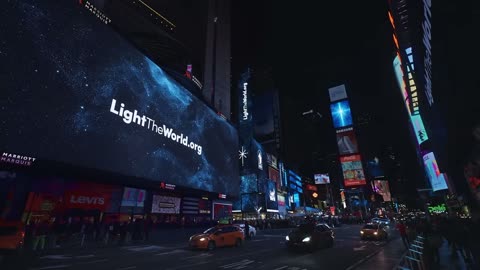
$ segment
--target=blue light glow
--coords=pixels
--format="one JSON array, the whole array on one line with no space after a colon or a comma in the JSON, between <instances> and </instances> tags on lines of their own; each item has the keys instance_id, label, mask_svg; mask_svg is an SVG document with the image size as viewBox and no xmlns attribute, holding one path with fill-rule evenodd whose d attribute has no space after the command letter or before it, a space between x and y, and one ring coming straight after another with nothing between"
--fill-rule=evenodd
<instances>
[{"instance_id":1,"label":"blue light glow","mask_svg":"<svg viewBox=\"0 0 480 270\"><path fill-rule=\"evenodd\" d=\"M347 126L352 125L352 118L349 104L347 100L344 100L330 105L333 122L335 128L339 128Z\"/></svg>"}]
</instances>

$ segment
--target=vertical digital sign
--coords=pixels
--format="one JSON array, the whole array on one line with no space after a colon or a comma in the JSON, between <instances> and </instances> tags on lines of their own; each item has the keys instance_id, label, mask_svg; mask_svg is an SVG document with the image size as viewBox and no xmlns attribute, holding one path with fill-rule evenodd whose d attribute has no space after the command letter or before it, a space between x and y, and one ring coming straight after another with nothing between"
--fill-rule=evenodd
<instances>
[{"instance_id":1,"label":"vertical digital sign","mask_svg":"<svg viewBox=\"0 0 480 270\"><path fill-rule=\"evenodd\" d=\"M360 155L352 155L340 157L341 164L344 177L344 183L345 187L350 187L360 185L366 185L366 180L362 164Z\"/></svg>"},{"instance_id":2,"label":"vertical digital sign","mask_svg":"<svg viewBox=\"0 0 480 270\"><path fill-rule=\"evenodd\" d=\"M436 160L435 156L433 152L431 152L423 156L424 163L427 174L433 191L443 190L448 189L448 188L444 174L441 173Z\"/></svg>"},{"instance_id":3,"label":"vertical digital sign","mask_svg":"<svg viewBox=\"0 0 480 270\"><path fill-rule=\"evenodd\" d=\"M330 105L331 112L334 126L336 128L341 128L343 127L352 125L352 115L351 115L349 102L346 100L338 102L337 102Z\"/></svg>"},{"instance_id":4,"label":"vertical digital sign","mask_svg":"<svg viewBox=\"0 0 480 270\"><path fill-rule=\"evenodd\" d=\"M429 139L429 138L425 129L422 118L420 115L412 115L411 118L411 122L414 129L416 140L417 138L418 145L422 144L424 142Z\"/></svg>"}]
</instances>

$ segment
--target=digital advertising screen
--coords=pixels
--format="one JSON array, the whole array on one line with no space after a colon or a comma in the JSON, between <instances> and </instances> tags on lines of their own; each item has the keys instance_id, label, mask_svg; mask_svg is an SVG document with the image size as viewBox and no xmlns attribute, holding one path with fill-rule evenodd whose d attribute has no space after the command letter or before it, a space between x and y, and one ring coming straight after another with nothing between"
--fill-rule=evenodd
<instances>
[{"instance_id":1,"label":"digital advertising screen","mask_svg":"<svg viewBox=\"0 0 480 270\"><path fill-rule=\"evenodd\" d=\"M180 210L181 198L177 197L166 196L158 195L153 195L152 206L152 213L171 214L179 214Z\"/></svg>"},{"instance_id":2,"label":"digital advertising screen","mask_svg":"<svg viewBox=\"0 0 480 270\"><path fill-rule=\"evenodd\" d=\"M367 170L370 175L375 178L376 177L380 177L385 175L380 163L379 159L376 156L375 158L367 162Z\"/></svg>"},{"instance_id":3,"label":"digital advertising screen","mask_svg":"<svg viewBox=\"0 0 480 270\"><path fill-rule=\"evenodd\" d=\"M220 221L227 221L232 218L232 204L224 203L213 202L213 214L212 216L213 220Z\"/></svg>"},{"instance_id":4,"label":"digital advertising screen","mask_svg":"<svg viewBox=\"0 0 480 270\"><path fill-rule=\"evenodd\" d=\"M329 94L331 103L332 102L334 102L338 100L345 99L347 98L347 94L346 92L345 85L341 84L343 85L336 86L331 88L329 88Z\"/></svg>"},{"instance_id":5,"label":"digital advertising screen","mask_svg":"<svg viewBox=\"0 0 480 270\"><path fill-rule=\"evenodd\" d=\"M397 55L394 59L393 63L394 71L396 77L397 83L401 91L404 103L405 103L409 115L411 115L410 105L409 96L404 78L404 73L402 69L402 65L400 55L397 54Z\"/></svg>"},{"instance_id":6,"label":"digital advertising screen","mask_svg":"<svg viewBox=\"0 0 480 270\"><path fill-rule=\"evenodd\" d=\"M256 192L258 191L257 182L257 175L255 174L248 174L250 175L246 175L240 176L241 181L240 186L240 190L241 194L248 193Z\"/></svg>"},{"instance_id":7,"label":"digital advertising screen","mask_svg":"<svg viewBox=\"0 0 480 270\"><path fill-rule=\"evenodd\" d=\"M441 173L436 160L435 156L433 152L431 152L423 156L424 163L426 172L430 182L433 191L443 190L448 189L448 188L444 175Z\"/></svg>"},{"instance_id":8,"label":"digital advertising screen","mask_svg":"<svg viewBox=\"0 0 480 270\"><path fill-rule=\"evenodd\" d=\"M276 210L278 210L278 204L277 195L277 191L275 182L268 180L270 181L267 181L266 203L266 205L267 209Z\"/></svg>"},{"instance_id":9,"label":"digital advertising screen","mask_svg":"<svg viewBox=\"0 0 480 270\"><path fill-rule=\"evenodd\" d=\"M121 206L136 207L142 207L144 206L144 202L146 195L146 191L143 189L139 189L127 187L125 187L124 190L122 199Z\"/></svg>"},{"instance_id":10,"label":"digital advertising screen","mask_svg":"<svg viewBox=\"0 0 480 270\"><path fill-rule=\"evenodd\" d=\"M352 125L353 122L349 103L347 100L343 100L345 101L340 101L332 104L330 105L331 113L333 121L333 124L335 128L341 128L343 127Z\"/></svg>"},{"instance_id":11,"label":"digital advertising screen","mask_svg":"<svg viewBox=\"0 0 480 270\"><path fill-rule=\"evenodd\" d=\"M428 135L424 126L424 124L422 118L419 114L415 115L412 115L411 118L411 122L414 129L415 134L417 141L419 145L423 143L425 141L429 139Z\"/></svg>"},{"instance_id":12,"label":"digital advertising screen","mask_svg":"<svg viewBox=\"0 0 480 270\"><path fill-rule=\"evenodd\" d=\"M276 183L276 187L278 191L279 190L281 189L281 183L280 174L278 170L274 168L269 166L268 169L268 178Z\"/></svg>"},{"instance_id":13,"label":"digital advertising screen","mask_svg":"<svg viewBox=\"0 0 480 270\"><path fill-rule=\"evenodd\" d=\"M340 157L341 164L344 178L344 183L345 187L349 187L353 186L364 185L366 184L366 180L362 164L360 155L352 155Z\"/></svg>"},{"instance_id":14,"label":"digital advertising screen","mask_svg":"<svg viewBox=\"0 0 480 270\"><path fill-rule=\"evenodd\" d=\"M375 192L383 197L383 201L386 202L387 202L391 201L391 195L388 181L384 180L374 180L373 182L373 186L374 192Z\"/></svg>"},{"instance_id":15,"label":"digital advertising screen","mask_svg":"<svg viewBox=\"0 0 480 270\"><path fill-rule=\"evenodd\" d=\"M353 128L344 128L346 129L337 130L336 136L337 144L340 156L341 155L354 154L359 152L357 140Z\"/></svg>"},{"instance_id":16,"label":"digital advertising screen","mask_svg":"<svg viewBox=\"0 0 480 270\"><path fill-rule=\"evenodd\" d=\"M2 42L0 55L1 71L0 112L2 116L0 123L0 151L36 158L35 163L41 161L96 169L193 188L232 195L239 194L238 145L238 135L236 129L170 77L158 66L131 45L88 9L74 1L46 1L20 0L5 4L0 12Z\"/></svg>"},{"instance_id":17,"label":"digital advertising screen","mask_svg":"<svg viewBox=\"0 0 480 270\"><path fill-rule=\"evenodd\" d=\"M315 174L314 177L315 184L329 184L330 182L330 178L328 174Z\"/></svg>"},{"instance_id":18,"label":"digital advertising screen","mask_svg":"<svg viewBox=\"0 0 480 270\"><path fill-rule=\"evenodd\" d=\"M242 197L242 212L250 212L265 211L265 197L263 194L253 193L251 194L243 194Z\"/></svg>"}]
</instances>

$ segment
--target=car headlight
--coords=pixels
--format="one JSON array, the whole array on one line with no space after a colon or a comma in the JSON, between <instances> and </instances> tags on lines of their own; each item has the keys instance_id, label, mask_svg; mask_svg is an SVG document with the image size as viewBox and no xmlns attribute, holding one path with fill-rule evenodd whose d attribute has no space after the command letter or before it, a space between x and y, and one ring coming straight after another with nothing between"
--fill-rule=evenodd
<instances>
[{"instance_id":1,"label":"car headlight","mask_svg":"<svg viewBox=\"0 0 480 270\"><path fill-rule=\"evenodd\" d=\"M205 241L207 239L203 237L198 240L200 241Z\"/></svg>"},{"instance_id":2,"label":"car headlight","mask_svg":"<svg viewBox=\"0 0 480 270\"><path fill-rule=\"evenodd\" d=\"M311 239L311 237L306 237L301 241L304 242L309 242Z\"/></svg>"},{"instance_id":3,"label":"car headlight","mask_svg":"<svg viewBox=\"0 0 480 270\"><path fill-rule=\"evenodd\" d=\"M364 231L360 231L361 234L364 234Z\"/></svg>"},{"instance_id":4,"label":"car headlight","mask_svg":"<svg viewBox=\"0 0 480 270\"><path fill-rule=\"evenodd\" d=\"M289 241L290 240L288 234L286 237L286 241Z\"/></svg>"},{"instance_id":5,"label":"car headlight","mask_svg":"<svg viewBox=\"0 0 480 270\"><path fill-rule=\"evenodd\" d=\"M374 232L374 235L377 235L378 233L379 232Z\"/></svg>"}]
</instances>

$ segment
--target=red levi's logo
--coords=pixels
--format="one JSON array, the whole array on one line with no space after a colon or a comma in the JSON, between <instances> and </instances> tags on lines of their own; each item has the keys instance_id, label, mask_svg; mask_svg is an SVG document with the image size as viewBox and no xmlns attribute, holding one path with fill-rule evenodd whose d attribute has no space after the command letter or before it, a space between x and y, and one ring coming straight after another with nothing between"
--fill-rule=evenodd
<instances>
[{"instance_id":1,"label":"red levi's logo","mask_svg":"<svg viewBox=\"0 0 480 270\"><path fill-rule=\"evenodd\" d=\"M98 205L104 205L105 203L105 199L101 197L97 197L81 196L71 195L70 199L70 203L73 204L79 204Z\"/></svg>"}]
</instances>

